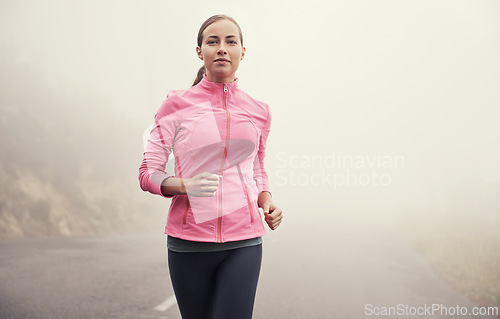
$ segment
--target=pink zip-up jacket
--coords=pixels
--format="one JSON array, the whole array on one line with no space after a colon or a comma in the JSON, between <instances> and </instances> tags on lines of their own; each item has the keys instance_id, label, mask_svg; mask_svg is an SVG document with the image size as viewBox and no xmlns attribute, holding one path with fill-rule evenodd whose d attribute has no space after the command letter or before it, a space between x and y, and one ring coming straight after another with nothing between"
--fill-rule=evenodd
<instances>
[{"instance_id":1,"label":"pink zip-up jacket","mask_svg":"<svg viewBox=\"0 0 500 319\"><path fill-rule=\"evenodd\" d=\"M139 170L139 179L142 190L166 197L172 197L165 229L166 234L182 239L207 242L225 242L252 238L264 235L265 231L257 203L258 195L263 191L270 192L267 175L264 166L266 142L270 131L271 115L267 104L255 100L239 88L236 80L231 83L221 83L209 82L205 74L200 83L188 89L169 92L158 111L145 148L144 157ZM218 189L213 197L198 197L187 195L164 196L161 192L161 183L168 177L190 178L202 172L216 173L221 176ZM175 174L165 171L165 167L172 150L175 158Z\"/></svg>"}]
</instances>

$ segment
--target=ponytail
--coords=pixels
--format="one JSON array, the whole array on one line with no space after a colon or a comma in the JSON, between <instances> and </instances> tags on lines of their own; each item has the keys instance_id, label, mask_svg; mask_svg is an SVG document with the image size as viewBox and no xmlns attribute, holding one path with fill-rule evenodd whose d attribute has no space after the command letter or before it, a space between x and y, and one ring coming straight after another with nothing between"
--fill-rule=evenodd
<instances>
[{"instance_id":1,"label":"ponytail","mask_svg":"<svg viewBox=\"0 0 500 319\"><path fill-rule=\"evenodd\" d=\"M192 86L194 86L198 84L202 79L204 74L205 74L206 70L205 66L203 65L198 71L196 78L193 83Z\"/></svg>"}]
</instances>

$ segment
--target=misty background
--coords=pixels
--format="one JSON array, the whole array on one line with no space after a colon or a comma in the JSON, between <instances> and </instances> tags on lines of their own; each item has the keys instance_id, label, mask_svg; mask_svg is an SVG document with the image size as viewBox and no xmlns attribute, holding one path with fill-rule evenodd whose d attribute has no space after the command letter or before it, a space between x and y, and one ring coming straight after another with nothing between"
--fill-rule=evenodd
<instances>
[{"instance_id":1,"label":"misty background","mask_svg":"<svg viewBox=\"0 0 500 319\"><path fill-rule=\"evenodd\" d=\"M451 223L461 218L500 223L500 131L497 125L500 118L500 4L495 1L316 1L304 2L164 1L1 1L0 181L0 228L2 236L67 235L143 229L162 229L170 201L141 191L137 179L143 148L143 134L169 90L188 88L202 62L195 56L196 36L200 24L212 14L223 13L233 16L242 28L247 53L237 73L242 88L256 98L269 104L274 118L265 161L275 201L285 212L289 230L320 215L323 221L316 227L327 229L329 216L337 215L393 221L445 219ZM384 186L376 182L373 173L383 176Z\"/></svg>"}]
</instances>

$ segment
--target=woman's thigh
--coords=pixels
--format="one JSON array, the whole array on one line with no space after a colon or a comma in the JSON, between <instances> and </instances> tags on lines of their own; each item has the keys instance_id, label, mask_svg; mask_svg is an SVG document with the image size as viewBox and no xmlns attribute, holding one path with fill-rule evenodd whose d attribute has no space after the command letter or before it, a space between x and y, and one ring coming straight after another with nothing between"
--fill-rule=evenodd
<instances>
[{"instance_id":1,"label":"woman's thigh","mask_svg":"<svg viewBox=\"0 0 500 319\"><path fill-rule=\"evenodd\" d=\"M219 319L232 319L236 318L241 319L252 318L254 304L257 285L260 272L262 255L262 245L256 245L232 250L220 266L216 275L217 275L214 305L214 318Z\"/></svg>"},{"instance_id":2,"label":"woman's thigh","mask_svg":"<svg viewBox=\"0 0 500 319\"><path fill-rule=\"evenodd\" d=\"M224 256L219 253L209 252L183 253L175 252L168 250L168 262L170 275L174 291L181 314L183 319L208 319L212 318L214 299L214 295L216 284L216 275L217 269Z\"/></svg>"}]
</instances>

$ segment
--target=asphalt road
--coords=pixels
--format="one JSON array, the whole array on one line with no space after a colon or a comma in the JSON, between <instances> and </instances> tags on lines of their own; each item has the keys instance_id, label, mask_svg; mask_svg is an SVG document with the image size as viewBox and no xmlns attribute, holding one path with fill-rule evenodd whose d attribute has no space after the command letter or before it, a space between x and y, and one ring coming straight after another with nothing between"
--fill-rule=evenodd
<instances>
[{"instance_id":1,"label":"asphalt road","mask_svg":"<svg viewBox=\"0 0 500 319\"><path fill-rule=\"evenodd\" d=\"M497 318L492 316L443 316L444 307L461 307L470 311L475 305L437 276L429 265L389 229L375 223L340 219L324 228L305 223L298 227L283 226L279 231L269 232L264 239L264 257L253 318L319 318ZM17 239L0 241L0 318L180 318L169 281L164 236L160 231L155 233L67 238ZM375 313L392 306L410 311L400 316L375 316ZM418 307L422 310L433 305L441 305L440 310L426 315L411 314Z\"/></svg>"}]
</instances>

